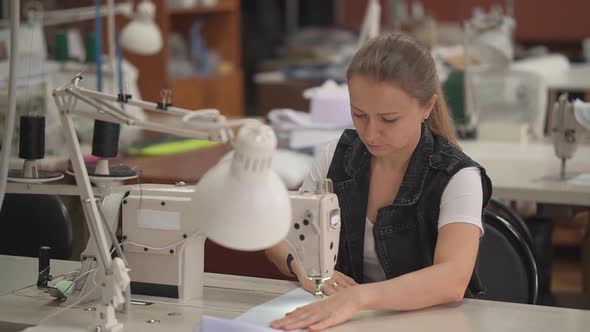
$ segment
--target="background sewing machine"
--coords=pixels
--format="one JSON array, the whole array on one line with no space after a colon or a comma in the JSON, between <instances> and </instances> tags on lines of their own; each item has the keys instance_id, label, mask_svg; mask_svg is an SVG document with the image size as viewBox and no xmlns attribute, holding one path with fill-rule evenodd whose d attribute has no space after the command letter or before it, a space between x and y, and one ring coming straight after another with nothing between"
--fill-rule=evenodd
<instances>
[{"instance_id":1,"label":"background sewing machine","mask_svg":"<svg viewBox=\"0 0 590 332\"><path fill-rule=\"evenodd\" d=\"M568 101L568 94L562 94L554 106L552 112L551 130L554 148L556 156L561 159L561 166L560 175L561 179L566 179L566 161L572 158L576 150L578 145L586 134L590 135L590 103L582 101L578 99L573 102Z\"/></svg>"}]
</instances>

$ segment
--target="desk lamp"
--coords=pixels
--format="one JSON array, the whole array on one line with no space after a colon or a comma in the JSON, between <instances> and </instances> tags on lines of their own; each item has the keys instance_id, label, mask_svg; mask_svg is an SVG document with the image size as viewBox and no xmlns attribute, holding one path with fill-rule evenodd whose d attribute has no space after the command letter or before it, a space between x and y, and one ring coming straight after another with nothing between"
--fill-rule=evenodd
<instances>
[{"instance_id":1,"label":"desk lamp","mask_svg":"<svg viewBox=\"0 0 590 332\"><path fill-rule=\"evenodd\" d=\"M161 32L157 25L154 23L155 5L150 1L142 1L137 7L137 12L134 19L124 27L121 32L120 39L121 46L131 52L142 55L151 55L159 52L162 47L162 37Z\"/></svg>"},{"instance_id":2,"label":"desk lamp","mask_svg":"<svg viewBox=\"0 0 590 332\"><path fill-rule=\"evenodd\" d=\"M118 104L122 102L117 96L83 88L78 84L82 78L78 75L68 84L55 90L53 94L60 113L60 118L64 129L76 180L91 235L95 243L98 263L100 268L98 274L104 281L100 283L102 296L98 312L98 325L104 330L115 331L123 327L115 319L114 308L129 301L124 292L130 281L122 252L108 225L107 221L100 209L83 161L78 140L72 122L73 115L138 127L149 130L180 136L224 142L234 142L235 153L230 161L222 162L209 171L194 188L188 214L190 218L180 220L180 211L174 219L174 210L170 215L174 229L185 226L189 222L200 226L205 235L222 245L241 250L257 250L274 245L287 235L291 222L291 210L288 193L280 178L271 169L272 157L276 148L276 138L271 128L254 120L246 119L227 120L216 110L191 111L171 106L164 111L155 103L131 99L124 101L128 104L175 118L177 122L172 125L171 122L159 123L147 120L140 120L121 110ZM74 106L80 101L96 108L96 112L80 111ZM112 258L109 249L109 237L121 257ZM242 126L234 141L231 127ZM158 222L156 217L147 222ZM190 245L188 250L196 248Z\"/></svg>"},{"instance_id":3,"label":"desk lamp","mask_svg":"<svg viewBox=\"0 0 590 332\"><path fill-rule=\"evenodd\" d=\"M239 250L261 250L271 246L287 235L291 220L289 203L284 184L277 174L271 171L271 162L277 143L275 134L269 126L245 126L239 132L234 145L235 153L230 162L221 162L202 178L195 189L194 211L198 211L199 219L211 221L207 223L206 232L209 238L227 247Z\"/></svg>"}]
</instances>

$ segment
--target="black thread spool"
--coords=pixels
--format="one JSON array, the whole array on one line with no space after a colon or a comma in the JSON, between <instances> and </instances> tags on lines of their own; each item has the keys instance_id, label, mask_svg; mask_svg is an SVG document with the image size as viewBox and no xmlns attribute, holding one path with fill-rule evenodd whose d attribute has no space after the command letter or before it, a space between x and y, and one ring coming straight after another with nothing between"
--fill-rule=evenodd
<instances>
[{"instance_id":1,"label":"black thread spool","mask_svg":"<svg viewBox=\"0 0 590 332\"><path fill-rule=\"evenodd\" d=\"M118 153L118 146L120 130L120 126L119 124L98 120L96 120L94 126L92 146L92 155L103 159L116 157Z\"/></svg>"},{"instance_id":2,"label":"black thread spool","mask_svg":"<svg viewBox=\"0 0 590 332\"><path fill-rule=\"evenodd\" d=\"M19 146L19 157L24 160L23 169L10 169L8 175L8 180L14 182L26 182L33 178L38 182L46 182L58 180L62 178L63 174L59 172L42 170L37 168L37 160L43 159L45 155L45 117L37 115L22 115L20 119Z\"/></svg>"},{"instance_id":3,"label":"black thread spool","mask_svg":"<svg viewBox=\"0 0 590 332\"><path fill-rule=\"evenodd\" d=\"M87 168L88 173L93 181L109 181L113 179L128 179L136 177L136 171L125 165L121 165L110 167L108 165L108 158L116 157L118 153L118 144L120 132L120 126L119 124L98 120L96 120L94 126L92 146L92 155L101 158L95 166Z\"/></svg>"},{"instance_id":4,"label":"black thread spool","mask_svg":"<svg viewBox=\"0 0 590 332\"><path fill-rule=\"evenodd\" d=\"M48 283L51 279L50 270L50 252L51 248L46 246L39 247L38 264L38 275L37 286L40 288L44 288L48 287Z\"/></svg>"},{"instance_id":5,"label":"black thread spool","mask_svg":"<svg viewBox=\"0 0 590 332\"><path fill-rule=\"evenodd\" d=\"M27 116L20 116L19 150L19 158L27 160L38 160L44 158L45 148L45 117L41 116Z\"/></svg>"}]
</instances>

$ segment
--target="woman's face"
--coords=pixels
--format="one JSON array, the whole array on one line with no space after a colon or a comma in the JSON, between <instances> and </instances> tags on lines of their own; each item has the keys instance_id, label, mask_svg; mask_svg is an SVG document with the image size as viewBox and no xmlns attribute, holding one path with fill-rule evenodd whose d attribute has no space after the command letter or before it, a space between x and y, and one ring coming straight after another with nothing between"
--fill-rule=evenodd
<instances>
[{"instance_id":1,"label":"woman's face","mask_svg":"<svg viewBox=\"0 0 590 332\"><path fill-rule=\"evenodd\" d=\"M421 123L431 110L433 103L427 107L421 107L417 99L409 95L402 90L389 83L381 82L362 76L352 76L348 83L351 105L351 112L354 125L361 139L371 154L376 157L390 156L414 146L418 143L421 132Z\"/></svg>"}]
</instances>

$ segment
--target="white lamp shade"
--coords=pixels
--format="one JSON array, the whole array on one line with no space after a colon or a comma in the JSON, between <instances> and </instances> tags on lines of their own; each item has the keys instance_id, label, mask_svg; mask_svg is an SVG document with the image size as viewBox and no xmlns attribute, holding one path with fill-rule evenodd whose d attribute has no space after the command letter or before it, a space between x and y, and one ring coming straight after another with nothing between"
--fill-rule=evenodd
<instances>
[{"instance_id":1,"label":"white lamp shade","mask_svg":"<svg viewBox=\"0 0 590 332\"><path fill-rule=\"evenodd\" d=\"M131 52L142 55L152 55L160 51L162 48L163 43L161 31L154 22L155 6L151 1L144 1L138 5L135 17L130 23L125 26L121 32L120 39L121 47Z\"/></svg>"},{"instance_id":2,"label":"white lamp shade","mask_svg":"<svg viewBox=\"0 0 590 332\"><path fill-rule=\"evenodd\" d=\"M229 248L240 250L261 250L274 245L286 237L291 223L291 209L287 190L278 175L270 170L262 176L253 178L245 177L238 177L230 173L232 161L222 161L207 173L197 185L193 199L194 209L194 216L205 226L207 237L219 244Z\"/></svg>"},{"instance_id":3,"label":"white lamp shade","mask_svg":"<svg viewBox=\"0 0 590 332\"><path fill-rule=\"evenodd\" d=\"M160 51L163 43L161 33L156 25L137 21L131 21L122 31L120 37L120 43L123 48L131 52L142 55L153 55Z\"/></svg>"}]
</instances>

